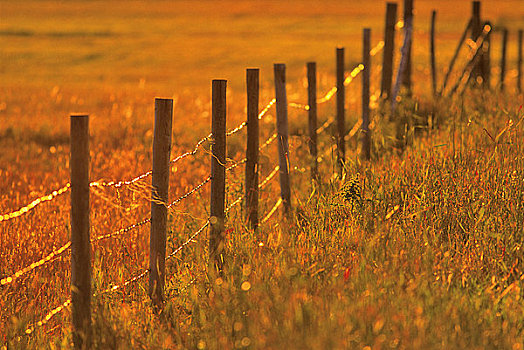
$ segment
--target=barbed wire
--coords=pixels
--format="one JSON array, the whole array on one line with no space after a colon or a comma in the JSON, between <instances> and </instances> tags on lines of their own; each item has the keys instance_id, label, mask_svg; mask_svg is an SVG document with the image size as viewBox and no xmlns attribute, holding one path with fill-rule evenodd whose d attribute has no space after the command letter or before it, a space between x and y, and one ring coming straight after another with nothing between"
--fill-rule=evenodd
<instances>
[{"instance_id":1,"label":"barbed wire","mask_svg":"<svg viewBox=\"0 0 524 350\"><path fill-rule=\"evenodd\" d=\"M21 216L27 213L43 202L51 201L60 195L66 192L70 189L70 184L68 183L59 189L52 191L50 194L42 196L34 200L30 203L18 209L18 210L0 215L0 222L10 220Z\"/></svg>"},{"instance_id":2,"label":"barbed wire","mask_svg":"<svg viewBox=\"0 0 524 350\"><path fill-rule=\"evenodd\" d=\"M40 327L48 323L50 321L49 320L69 306L71 303L71 299L69 298L64 302L50 311L46 316L39 321L34 324L26 329L24 333L28 335L32 334L35 330L35 329Z\"/></svg>"},{"instance_id":3,"label":"barbed wire","mask_svg":"<svg viewBox=\"0 0 524 350\"><path fill-rule=\"evenodd\" d=\"M51 252L51 253L37 261L32 263L29 265L19 270L10 276L4 278L0 280L0 286L4 286L11 283L15 280L29 272L57 258L65 252L70 246L71 242L70 241L65 244L59 248Z\"/></svg>"},{"instance_id":4,"label":"barbed wire","mask_svg":"<svg viewBox=\"0 0 524 350\"><path fill-rule=\"evenodd\" d=\"M280 168L279 165L276 165L272 171L270 173L259 185L259 189L261 189L265 187L269 181L271 181L273 177L277 174Z\"/></svg>"},{"instance_id":5,"label":"barbed wire","mask_svg":"<svg viewBox=\"0 0 524 350\"><path fill-rule=\"evenodd\" d=\"M261 111L258 115L258 119L261 120L264 116L275 103L277 99L273 98ZM240 125L235 128L234 128L226 133L226 136L230 136L238 132L244 128L247 124L246 120L240 124Z\"/></svg>"},{"instance_id":6,"label":"barbed wire","mask_svg":"<svg viewBox=\"0 0 524 350\"><path fill-rule=\"evenodd\" d=\"M280 196L279 198L276 202L272 208L268 213L260 222L261 225L268 221L270 218L282 203L282 199Z\"/></svg>"}]
</instances>

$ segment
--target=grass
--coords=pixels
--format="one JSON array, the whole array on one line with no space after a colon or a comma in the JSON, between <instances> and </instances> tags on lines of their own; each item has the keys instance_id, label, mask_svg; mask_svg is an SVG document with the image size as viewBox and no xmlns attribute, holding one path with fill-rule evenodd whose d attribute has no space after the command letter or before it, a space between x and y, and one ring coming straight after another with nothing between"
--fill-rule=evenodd
<instances>
[{"instance_id":1,"label":"grass","mask_svg":"<svg viewBox=\"0 0 524 350\"><path fill-rule=\"evenodd\" d=\"M415 53L415 97L400 104L399 113L409 124L404 140L405 151L397 152L396 127L378 107L373 113L373 160L368 163L359 161L356 136L348 140L347 178L360 173L361 198L348 203L340 198L344 182L333 176L333 161L330 152L320 164L321 184L310 184L305 137L306 117L303 111L290 109L293 217L285 221L278 212L256 232L245 227L241 205L233 208L227 218L226 268L223 277L207 270L207 229L167 263L166 304L160 316L152 314L145 278L113 293L99 293L132 277L148 265L148 225L93 244L93 313L94 345L98 348L186 348L209 349L245 348L378 349L523 349L524 337L523 313L524 173L522 95L516 94L510 68L507 93L468 90L464 98L447 98L433 105L426 73L426 37L431 7L439 9L438 61L442 67L449 60L469 10L469 2L442 1L417 5L417 28ZM173 157L191 149L200 138L209 133L209 80L218 74L229 79L228 102L228 128L244 120L244 66L262 67L261 107L272 98L271 65L275 59L288 63L288 100L305 102L304 64L309 58L318 60L320 93L333 86L334 46L346 42L350 63L359 62L361 27L372 25L375 42L381 37L384 2L372 0L367 8L351 3L302 1L285 3L242 1L232 5L210 2L88 2L1 2L3 20L0 24L0 43L5 49L6 65L0 71L0 112L3 122L0 128L0 214L15 209L68 182L69 112L90 112L91 179L130 179L151 167L153 97L158 94L175 98ZM70 348L70 312L67 307L28 337L22 333L69 297L69 252L0 289L0 348ZM69 197L67 193L14 220L0 224L0 277L8 276L66 243L69 236ZM120 229L149 216L149 179L121 188L92 189L91 200L92 238ZM208 185L169 211L168 254L204 223L208 215ZM179 197L208 176L209 168L209 143L203 150L171 167L170 199ZM513 30L522 25L516 0L482 4L494 23L505 23ZM349 130L359 117L360 79L347 88L347 120ZM243 193L243 168L228 172L228 204ZM268 212L280 194L276 178L260 193L261 216ZM228 138L228 158L242 160L245 145L243 133ZM273 144L261 154L261 177L267 176L275 164L276 148ZM261 120L262 141L274 131L274 108ZM322 152L333 144L331 129L319 136ZM330 102L318 110L322 122L335 111ZM376 57L372 77L375 90L379 82ZM515 48L509 50L509 67L515 67ZM428 119L437 121L434 128L423 125Z\"/></svg>"}]
</instances>

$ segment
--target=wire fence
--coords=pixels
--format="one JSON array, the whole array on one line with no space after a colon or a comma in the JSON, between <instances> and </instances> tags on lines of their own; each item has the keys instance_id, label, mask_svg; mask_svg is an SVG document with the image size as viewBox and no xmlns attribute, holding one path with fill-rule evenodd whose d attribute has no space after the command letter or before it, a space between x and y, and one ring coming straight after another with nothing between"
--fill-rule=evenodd
<instances>
[{"instance_id":1,"label":"wire fence","mask_svg":"<svg viewBox=\"0 0 524 350\"><path fill-rule=\"evenodd\" d=\"M5 286L39 267L57 259L71 248L71 241L69 241L39 260L19 270L13 274L0 280L0 286ZM22 216L44 202L53 200L70 189L69 183L63 187L37 199L15 211L0 215L0 221L7 221ZM71 303L70 298L50 310L43 318L27 328L24 333L28 335L32 334L36 329L45 325L54 317L68 308ZM119 284L111 285L95 295L106 295L123 289L133 283L140 281L149 274L149 268L136 271L133 276ZM90 183L90 187L106 187L119 188L132 185L152 175L152 169L129 180L112 181L108 182L96 181ZM140 221L109 233L96 236L90 243L93 243L125 234L151 222L151 216ZM163 203L169 209L196 193L212 180L212 176L208 176L188 191L169 203ZM210 217L200 228L189 235L187 239L166 257L166 261L172 258L196 239L210 224ZM169 164L172 165L187 157L196 155L206 141L212 141L212 134L209 134L198 141L192 150L184 153L170 160ZM260 224L266 224L282 204L282 198L278 198L260 222ZM281 168L277 164L264 179L258 185L259 189L263 189L273 180ZM363 64L358 64L345 78L344 85L349 85L359 74L364 68ZM327 91L321 98L317 99L318 104L326 103L331 100L337 91L336 86ZM259 147L260 152L278 139L278 134L274 132ZM335 121L335 117L330 117L316 130L317 134L321 134ZM262 108L258 115L258 119L262 119L276 102L273 98L269 103ZM227 132L225 136L231 136L241 131L248 125L245 121ZM232 208L239 204L245 199L244 195L238 197L229 204L225 210L225 214L229 213ZM308 111L310 106L296 102L289 102L289 107ZM245 158L227 167L227 171L232 170L247 162ZM371 50L372 55L377 54L383 47L385 43L381 42ZM188 285L194 283L196 279L192 279Z\"/></svg>"}]
</instances>

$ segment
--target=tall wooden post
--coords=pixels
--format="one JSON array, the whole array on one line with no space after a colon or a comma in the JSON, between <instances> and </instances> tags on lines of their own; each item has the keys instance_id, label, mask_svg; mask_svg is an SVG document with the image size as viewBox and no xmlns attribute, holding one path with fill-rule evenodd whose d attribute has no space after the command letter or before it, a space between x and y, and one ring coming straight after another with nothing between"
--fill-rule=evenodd
<instances>
[{"instance_id":1,"label":"tall wooden post","mask_svg":"<svg viewBox=\"0 0 524 350\"><path fill-rule=\"evenodd\" d=\"M337 150L337 163L339 174L342 177L342 170L344 166L345 158L345 142L344 138L345 132L345 97L344 74L345 69L344 66L344 48L336 48L336 85L337 89L336 100L336 110L337 132L336 136Z\"/></svg>"},{"instance_id":2,"label":"tall wooden post","mask_svg":"<svg viewBox=\"0 0 524 350\"><path fill-rule=\"evenodd\" d=\"M471 40L475 42L480 35L481 35L482 31L482 26L480 13L481 11L481 1L472 1L472 14L471 21L472 19L471 36ZM475 83L479 81L478 77L483 77L482 68L484 64L481 56L479 56L477 63L474 67L472 73L472 78Z\"/></svg>"},{"instance_id":3,"label":"tall wooden post","mask_svg":"<svg viewBox=\"0 0 524 350\"><path fill-rule=\"evenodd\" d=\"M225 208L225 175L226 153L226 96L227 80L212 80L212 135L213 141L212 145L211 168L211 193L210 216L209 250L210 258L210 264L214 264L215 269L222 272L224 260L223 252L224 246L224 230Z\"/></svg>"},{"instance_id":4,"label":"tall wooden post","mask_svg":"<svg viewBox=\"0 0 524 350\"><path fill-rule=\"evenodd\" d=\"M317 155L318 157L317 144L317 87L316 66L316 62L308 62L307 65L308 93L308 105L309 107L308 114L309 137L308 141L311 160L311 178L314 182L319 180Z\"/></svg>"},{"instance_id":5,"label":"tall wooden post","mask_svg":"<svg viewBox=\"0 0 524 350\"><path fill-rule=\"evenodd\" d=\"M517 70L517 90L520 94L522 91L522 72L523 52L523 31L521 28L518 32L518 49Z\"/></svg>"},{"instance_id":6,"label":"tall wooden post","mask_svg":"<svg viewBox=\"0 0 524 350\"><path fill-rule=\"evenodd\" d=\"M402 85L406 88L408 95L411 95L412 83L411 79L412 67L412 53L413 31L413 24L414 26L413 17L413 0L404 0L404 29L405 35L409 35L406 33L411 30L410 39L408 42L408 46L406 49L406 65L403 71ZM409 25L412 28L408 28Z\"/></svg>"},{"instance_id":7,"label":"tall wooden post","mask_svg":"<svg viewBox=\"0 0 524 350\"><path fill-rule=\"evenodd\" d=\"M435 46L435 27L436 15L437 13L434 9L432 12L431 22L430 43L430 59L432 78L432 88L433 96L436 96L437 92L436 87L437 84L436 79L436 69Z\"/></svg>"},{"instance_id":8,"label":"tall wooden post","mask_svg":"<svg viewBox=\"0 0 524 350\"><path fill-rule=\"evenodd\" d=\"M361 126L362 134L362 151L361 155L363 159L370 160L371 156L371 137L369 128L370 120L370 109L369 105L370 101L370 70L371 66L370 51L370 45L371 29L365 28L363 31L363 61L364 69L362 72L363 76L362 81L362 128Z\"/></svg>"},{"instance_id":9,"label":"tall wooden post","mask_svg":"<svg viewBox=\"0 0 524 350\"><path fill-rule=\"evenodd\" d=\"M505 85L506 63L506 55L507 49L508 33L508 29L504 27L502 34L502 44L501 51L500 72L500 87L501 91L505 91Z\"/></svg>"},{"instance_id":10,"label":"tall wooden post","mask_svg":"<svg viewBox=\"0 0 524 350\"><path fill-rule=\"evenodd\" d=\"M291 201L290 180L289 171L290 167L289 158L288 130L287 109L286 81L285 72L285 64L274 64L274 70L275 92L276 100L277 122L278 143L279 159L279 169L281 192L281 196L284 206L284 211L287 216L291 213Z\"/></svg>"},{"instance_id":11,"label":"tall wooden post","mask_svg":"<svg viewBox=\"0 0 524 350\"><path fill-rule=\"evenodd\" d=\"M70 116L70 136L71 142L70 149L71 215L71 290L73 333L73 342L76 349L91 348L91 285L90 236L89 173L89 115L75 115Z\"/></svg>"},{"instance_id":12,"label":"tall wooden post","mask_svg":"<svg viewBox=\"0 0 524 350\"><path fill-rule=\"evenodd\" d=\"M164 298L165 268L166 241L167 227L167 210L169 186L169 177L170 169L169 165L171 148L173 103L172 99L165 99L157 98L155 101L155 115L153 149L152 186L151 213L149 269L150 267L149 280L149 294L153 302L154 307L158 312L162 307Z\"/></svg>"},{"instance_id":13,"label":"tall wooden post","mask_svg":"<svg viewBox=\"0 0 524 350\"><path fill-rule=\"evenodd\" d=\"M387 100L390 100L392 84L393 74L394 51L395 47L395 27L397 19L397 3L388 2L386 8L385 31L384 40L383 63L382 75L381 92L381 97Z\"/></svg>"},{"instance_id":14,"label":"tall wooden post","mask_svg":"<svg viewBox=\"0 0 524 350\"><path fill-rule=\"evenodd\" d=\"M246 213L248 221L252 229L256 229L258 225L258 172L259 150L259 121L258 117L259 99L259 69L247 69L246 73L247 93L247 139L245 177L246 205Z\"/></svg>"}]
</instances>

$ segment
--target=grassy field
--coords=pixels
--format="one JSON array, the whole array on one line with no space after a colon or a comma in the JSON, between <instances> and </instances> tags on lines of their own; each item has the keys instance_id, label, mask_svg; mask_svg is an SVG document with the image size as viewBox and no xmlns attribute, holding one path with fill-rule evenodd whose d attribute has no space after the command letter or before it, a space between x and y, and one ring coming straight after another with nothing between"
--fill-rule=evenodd
<instances>
[{"instance_id":1,"label":"grassy field","mask_svg":"<svg viewBox=\"0 0 524 350\"><path fill-rule=\"evenodd\" d=\"M350 203L340 199L342 180L333 176L332 129L320 135L320 151L328 150L320 164L321 184L310 184L306 142L307 114L301 110L289 108L294 217L286 222L278 212L255 232L245 227L242 206L233 207L227 217L226 273L220 278L207 271L207 229L167 263L166 304L160 317L151 313L146 277L112 293L103 292L134 277L148 266L149 225L93 243L93 312L94 344L97 348L300 349L524 349L524 150L523 95L516 94L516 29L524 27L524 8L520 1L483 1L483 17L511 29L506 92L468 90L465 96L432 102L428 64L428 31L431 9L438 9L437 48L440 81L469 15L471 2L444 0L415 2L414 98L403 100L398 113L409 121L403 153L396 151L395 126L379 107L373 110L373 161L360 163L356 135L348 139L347 177L360 173L362 202ZM69 182L69 113L90 113L92 180L130 179L150 169L155 95L175 98L173 157L191 149L210 129L210 79L228 78L228 128L245 120L244 68L261 67L261 108L273 98L272 63L283 62L288 66L288 101L306 103L305 61L318 61L320 95L334 85L335 46L346 46L346 64L352 68L360 61L362 27L371 26L374 46L382 37L385 1L307 1L24 1L0 1L0 215L12 211ZM70 252L63 254L0 288L0 349L71 347L69 305L38 327L32 326L70 297ZM16 219L0 223L0 279L8 276L64 245L69 240L69 196L68 192ZM91 189L91 236L96 238L140 221L149 215L149 182L149 178L127 187ZM170 210L167 254L173 251L208 219L209 185ZM209 175L209 142L201 150L171 167L170 200L183 195ZM360 116L360 78L347 88L347 128L351 129ZM227 200L230 205L243 191L243 166L228 172ZM228 165L245 157L245 130L228 138ZM276 177L260 193L261 216L266 214L280 196ZM272 144L261 153L261 179L276 166L276 144ZM262 119L261 141L274 133L275 108ZM381 54L373 58L372 91L379 87ZM335 106L331 101L318 108L321 123L334 114ZM493 63L500 58L500 33L493 34ZM437 128L415 127L431 114L438 123ZM497 66L493 67L492 85L497 86Z\"/></svg>"}]
</instances>

